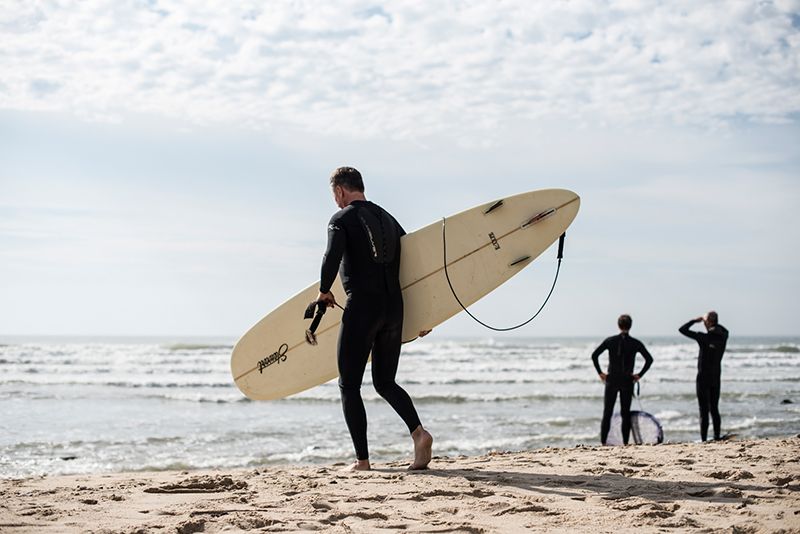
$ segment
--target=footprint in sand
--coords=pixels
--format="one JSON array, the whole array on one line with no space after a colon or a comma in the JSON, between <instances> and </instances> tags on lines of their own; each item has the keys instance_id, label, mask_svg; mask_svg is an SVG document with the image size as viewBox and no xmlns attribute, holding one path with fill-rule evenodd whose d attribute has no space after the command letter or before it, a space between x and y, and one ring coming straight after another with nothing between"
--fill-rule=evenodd
<instances>
[{"instance_id":1,"label":"footprint in sand","mask_svg":"<svg viewBox=\"0 0 800 534\"><path fill-rule=\"evenodd\" d=\"M143 490L146 493L205 493L224 492L233 490L246 489L249 485L243 481L235 481L229 476L199 476L190 478L175 484L168 484L156 487L150 487Z\"/></svg>"},{"instance_id":2,"label":"footprint in sand","mask_svg":"<svg viewBox=\"0 0 800 534\"><path fill-rule=\"evenodd\" d=\"M271 527L275 527L284 524L284 522L276 519L266 519L258 517L236 519L232 521L233 526L245 531L249 531Z\"/></svg>"},{"instance_id":3,"label":"footprint in sand","mask_svg":"<svg viewBox=\"0 0 800 534\"><path fill-rule=\"evenodd\" d=\"M726 479L733 475L734 472L729 470L722 470L720 471L715 471L704 473L705 477L717 479Z\"/></svg>"},{"instance_id":4,"label":"footprint in sand","mask_svg":"<svg viewBox=\"0 0 800 534\"><path fill-rule=\"evenodd\" d=\"M348 518L358 518L364 520L373 520L375 519L385 521L389 519L386 515L379 512L373 512L359 511L361 512L345 513L338 513L329 515L328 517L319 521L320 523L327 524L333 524Z\"/></svg>"},{"instance_id":5,"label":"footprint in sand","mask_svg":"<svg viewBox=\"0 0 800 534\"><path fill-rule=\"evenodd\" d=\"M437 489L429 492L424 492L414 496L409 499L415 501L423 501L429 498L438 497L468 497L485 498L496 494L495 492L488 490L484 490L477 488L471 491L462 491L462 492L442 490Z\"/></svg>"},{"instance_id":6,"label":"footprint in sand","mask_svg":"<svg viewBox=\"0 0 800 534\"><path fill-rule=\"evenodd\" d=\"M197 519L184 522L176 527L177 531L177 534L193 534L199 532L203 532L205 528L205 521L201 519Z\"/></svg>"},{"instance_id":7,"label":"footprint in sand","mask_svg":"<svg viewBox=\"0 0 800 534\"><path fill-rule=\"evenodd\" d=\"M725 479L734 481L754 478L753 474L747 471L743 470L740 471L736 470L723 470L719 471L715 471L706 473L703 475L710 478L719 479Z\"/></svg>"},{"instance_id":8,"label":"footprint in sand","mask_svg":"<svg viewBox=\"0 0 800 534\"><path fill-rule=\"evenodd\" d=\"M793 482L795 477L792 475L783 476L781 475L769 478L769 481L777 486L785 486Z\"/></svg>"},{"instance_id":9,"label":"footprint in sand","mask_svg":"<svg viewBox=\"0 0 800 534\"><path fill-rule=\"evenodd\" d=\"M543 513L547 515L558 515L560 512L553 511L543 506L537 504L529 503L524 505L507 507L493 514L495 516L500 516L508 514L531 513Z\"/></svg>"},{"instance_id":10,"label":"footprint in sand","mask_svg":"<svg viewBox=\"0 0 800 534\"><path fill-rule=\"evenodd\" d=\"M319 510L331 510L335 507L334 506L328 502L324 501L318 501L311 503L311 505L314 509Z\"/></svg>"},{"instance_id":11,"label":"footprint in sand","mask_svg":"<svg viewBox=\"0 0 800 534\"><path fill-rule=\"evenodd\" d=\"M326 528L317 524L304 521L296 523L297 529L304 531L318 531Z\"/></svg>"},{"instance_id":12,"label":"footprint in sand","mask_svg":"<svg viewBox=\"0 0 800 534\"><path fill-rule=\"evenodd\" d=\"M735 488L725 487L719 487L715 488L703 488L690 490L685 493L688 495L694 497L708 497L715 496L725 498L741 498L743 494L741 491Z\"/></svg>"},{"instance_id":13,"label":"footprint in sand","mask_svg":"<svg viewBox=\"0 0 800 534\"><path fill-rule=\"evenodd\" d=\"M665 510L652 510L646 511L641 513L640 516L646 518L655 518L664 519L673 517L675 514L669 511Z\"/></svg>"},{"instance_id":14,"label":"footprint in sand","mask_svg":"<svg viewBox=\"0 0 800 534\"><path fill-rule=\"evenodd\" d=\"M24 509L19 512L19 515L24 516L29 516L48 517L58 514L53 508L48 505L32 505L31 507Z\"/></svg>"},{"instance_id":15,"label":"footprint in sand","mask_svg":"<svg viewBox=\"0 0 800 534\"><path fill-rule=\"evenodd\" d=\"M616 510L623 511L637 510L638 509L649 505L651 503L639 501L623 501L612 504L611 507Z\"/></svg>"},{"instance_id":16,"label":"footprint in sand","mask_svg":"<svg viewBox=\"0 0 800 534\"><path fill-rule=\"evenodd\" d=\"M689 517L684 517L677 518L677 519L673 521L663 521L658 523L658 527L665 528L682 529L693 528L695 529L701 527L700 523Z\"/></svg>"},{"instance_id":17,"label":"footprint in sand","mask_svg":"<svg viewBox=\"0 0 800 534\"><path fill-rule=\"evenodd\" d=\"M376 502L384 502L388 499L388 495L376 494L377 495L365 496L356 496L345 499L345 502L350 502L348 503L357 502L371 501Z\"/></svg>"}]
</instances>

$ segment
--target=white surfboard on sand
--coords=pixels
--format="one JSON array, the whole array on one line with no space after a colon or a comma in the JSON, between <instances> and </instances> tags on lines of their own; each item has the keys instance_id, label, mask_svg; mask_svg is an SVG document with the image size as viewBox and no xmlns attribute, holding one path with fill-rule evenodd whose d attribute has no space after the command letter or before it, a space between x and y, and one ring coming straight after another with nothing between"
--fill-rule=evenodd
<instances>
[{"instance_id":1,"label":"white surfboard on sand","mask_svg":"<svg viewBox=\"0 0 800 534\"><path fill-rule=\"evenodd\" d=\"M577 214L581 200L574 192L560 189L548 189L520 194L489 202L446 218L447 270L451 282L462 304L469 306L499 286L533 261L565 232ZM336 348L342 311L331 307L323 317L316 332L318 345L307 344L305 333L311 322L303 319L305 308L317 297L319 284L315 282L273 310L246 332L234 347L231 359L231 372L237 387L249 398L256 400L278 399L316 386L337 377ZM452 293L445 276L442 225L440 220L404 236L401 242L400 280L404 299L403 341L411 341L422 331L431 329L463 310ZM338 276L331 290L340 304L347 300Z\"/></svg>"}]
</instances>

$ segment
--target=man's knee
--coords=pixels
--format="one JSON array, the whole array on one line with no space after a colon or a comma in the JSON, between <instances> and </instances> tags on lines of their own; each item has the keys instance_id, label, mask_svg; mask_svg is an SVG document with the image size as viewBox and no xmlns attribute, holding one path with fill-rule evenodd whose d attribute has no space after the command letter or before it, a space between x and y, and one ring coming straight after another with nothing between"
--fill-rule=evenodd
<instances>
[{"instance_id":1,"label":"man's knee","mask_svg":"<svg viewBox=\"0 0 800 534\"><path fill-rule=\"evenodd\" d=\"M393 392L397 386L396 382L392 381L387 382L383 381L381 382L376 382L373 384L376 391L381 397L385 397Z\"/></svg>"},{"instance_id":2,"label":"man's knee","mask_svg":"<svg viewBox=\"0 0 800 534\"><path fill-rule=\"evenodd\" d=\"M360 392L361 384L360 382L349 382L343 381L340 377L338 384L340 391L343 395Z\"/></svg>"}]
</instances>

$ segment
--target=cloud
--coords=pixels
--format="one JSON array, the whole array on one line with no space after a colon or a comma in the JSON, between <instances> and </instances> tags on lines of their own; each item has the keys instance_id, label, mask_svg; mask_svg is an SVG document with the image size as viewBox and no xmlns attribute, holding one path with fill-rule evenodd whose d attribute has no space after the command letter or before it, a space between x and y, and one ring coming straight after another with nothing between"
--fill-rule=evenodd
<instances>
[{"instance_id":1,"label":"cloud","mask_svg":"<svg viewBox=\"0 0 800 534\"><path fill-rule=\"evenodd\" d=\"M57 92L61 86L59 83L41 79L35 79L30 82L30 93L39 98L47 96Z\"/></svg>"},{"instance_id":2,"label":"cloud","mask_svg":"<svg viewBox=\"0 0 800 534\"><path fill-rule=\"evenodd\" d=\"M292 128L362 137L415 138L453 132L475 140L489 136L509 120L561 119L581 124L687 124L713 129L735 121L786 122L800 111L799 2L591 2L407 3L383 6L357 0L332 4L312 2L211 2L94 0L30 5L20 2L0 16L0 36L4 44L0 59L0 109L69 111L84 117L120 120L130 114L152 114L202 123L222 122L260 129Z\"/></svg>"}]
</instances>

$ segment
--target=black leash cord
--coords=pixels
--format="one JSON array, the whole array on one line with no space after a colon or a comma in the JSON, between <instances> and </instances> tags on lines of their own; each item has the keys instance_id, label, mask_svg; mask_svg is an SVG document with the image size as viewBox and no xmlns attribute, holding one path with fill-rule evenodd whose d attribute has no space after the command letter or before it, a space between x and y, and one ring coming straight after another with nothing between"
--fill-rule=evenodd
<instances>
[{"instance_id":1,"label":"black leash cord","mask_svg":"<svg viewBox=\"0 0 800 534\"><path fill-rule=\"evenodd\" d=\"M560 235L558 258L558 263L553 283L547 296L543 303L536 313L526 321L514 326L501 328L492 326L485 323L473 315L464 305L459 298L454 289L449 276L448 269L446 246L446 230L445 217L442 220L442 233L443 243L444 269L447 281L451 291L456 300L464 311L474 320L486 328L494 331L503 332L518 329L526 325L535 319L544 308L553 292L557 282L561 264L565 234Z\"/></svg>"},{"instance_id":2,"label":"black leash cord","mask_svg":"<svg viewBox=\"0 0 800 534\"><path fill-rule=\"evenodd\" d=\"M635 382L635 397L639 406L640 411L644 411L641 401L640 392L640 381Z\"/></svg>"}]
</instances>

